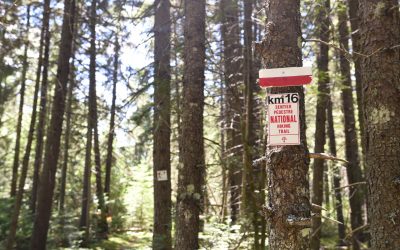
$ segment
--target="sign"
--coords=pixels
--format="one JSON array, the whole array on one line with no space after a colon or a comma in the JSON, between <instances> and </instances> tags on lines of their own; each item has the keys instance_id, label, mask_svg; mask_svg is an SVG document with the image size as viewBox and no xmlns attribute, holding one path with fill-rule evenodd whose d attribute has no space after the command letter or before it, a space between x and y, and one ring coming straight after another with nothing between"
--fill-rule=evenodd
<instances>
[{"instance_id":1,"label":"sign","mask_svg":"<svg viewBox=\"0 0 400 250\"><path fill-rule=\"evenodd\" d=\"M159 170L161 171L157 171L157 181L167 181L168 179L167 170Z\"/></svg>"},{"instance_id":2,"label":"sign","mask_svg":"<svg viewBox=\"0 0 400 250\"><path fill-rule=\"evenodd\" d=\"M261 87L275 87L294 86L298 86L307 84L311 83L312 70L311 67L289 67L285 68L263 69L259 70L259 83Z\"/></svg>"},{"instance_id":3,"label":"sign","mask_svg":"<svg viewBox=\"0 0 400 250\"><path fill-rule=\"evenodd\" d=\"M268 145L300 145L300 131L299 108L299 99L300 97L298 93L285 93L283 94L269 94L267 98L268 110L268 121L269 125L268 138Z\"/></svg>"}]
</instances>

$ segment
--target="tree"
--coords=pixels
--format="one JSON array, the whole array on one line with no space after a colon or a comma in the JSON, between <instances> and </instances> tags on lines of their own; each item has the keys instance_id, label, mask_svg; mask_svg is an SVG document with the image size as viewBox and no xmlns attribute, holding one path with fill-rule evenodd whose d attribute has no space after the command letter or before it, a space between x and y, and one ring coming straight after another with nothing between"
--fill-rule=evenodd
<instances>
[{"instance_id":1,"label":"tree","mask_svg":"<svg viewBox=\"0 0 400 250\"><path fill-rule=\"evenodd\" d=\"M400 94L399 90L400 82L400 70L398 62L400 57L399 43L400 39L400 21L398 5L398 1L392 0L360 0L360 42L364 56L361 61L362 66L363 98L364 118L365 118L367 181L369 200L370 231L372 249L400 249L400 233L399 229L400 219L400 199L398 195L400 188L400 170L399 166L400 158Z\"/></svg>"},{"instance_id":2,"label":"tree","mask_svg":"<svg viewBox=\"0 0 400 250\"><path fill-rule=\"evenodd\" d=\"M345 232L345 223L343 213L343 209L342 196L340 188L341 176L339 167L335 167L333 174L333 186L335 190L335 207L337 220L341 223L338 224L338 232L339 240L338 245L341 246L346 245L345 240L346 235ZM331 154L336 157L337 156L336 141L333 119L333 110L331 96L329 96L327 107L327 132L329 140L329 150Z\"/></svg>"},{"instance_id":3,"label":"tree","mask_svg":"<svg viewBox=\"0 0 400 250\"><path fill-rule=\"evenodd\" d=\"M82 195L82 209L80 227L85 230L84 238L82 244L84 246L88 245L90 222L89 224L90 196L91 149L94 149L96 189L96 194L98 202L98 208L100 211L100 216L97 221L98 222L97 233L100 239L107 238L108 226L106 219L106 211L101 174L101 165L100 150L98 128L97 96L96 91L96 28L97 16L96 12L97 0L92 0L90 10L90 18L89 22L90 36L90 45L89 54L90 58L89 69L89 98L88 103L89 107L87 127L87 142L85 160L84 188Z\"/></svg>"},{"instance_id":4,"label":"tree","mask_svg":"<svg viewBox=\"0 0 400 250\"><path fill-rule=\"evenodd\" d=\"M46 249L46 242L50 219L55 182L55 176L60 148L60 143L65 106L65 102L69 72L69 61L71 57L71 50L73 41L73 37L75 10L75 0L65 0L64 5L64 12L61 37L61 41L59 51L57 74L56 78L58 84L55 84L55 89L50 124L47 133L48 140L46 142L44 163L40 179L39 194L37 204L37 210L34 223L30 246L31 249Z\"/></svg>"},{"instance_id":5,"label":"tree","mask_svg":"<svg viewBox=\"0 0 400 250\"><path fill-rule=\"evenodd\" d=\"M350 64L345 54L341 53L339 56L340 64L341 81L342 89L342 105L344 116L345 151L346 158L349 164L346 170L349 184L358 183L363 181L362 173L360 165L358 142L358 137L356 131L355 116L353 94L350 68ZM364 187L353 185L349 187L349 200L351 211L351 225L352 231L362 226L363 226L362 207L364 203ZM347 23L347 17L345 5L342 3L342 7L338 9L339 33L339 41L342 48L347 51L349 50L348 40L349 34ZM362 231L360 229L352 235L354 249L360 249L359 242L362 241Z\"/></svg>"},{"instance_id":6,"label":"tree","mask_svg":"<svg viewBox=\"0 0 400 250\"><path fill-rule=\"evenodd\" d=\"M72 132L73 111L72 106L74 99L74 91L76 84L75 66L76 48L77 47L75 43L73 43L72 48L72 58L70 68L70 83L68 87L67 97L66 114L66 121L64 137L63 152L63 158L61 171L58 206L58 213L60 217L60 221L61 233L63 234L61 242L62 246L68 246L68 240L64 233L65 225L65 202L67 179L67 172L69 164L70 156L70 142L72 138ZM76 33L77 31L75 22L74 33L75 31L74 37L76 37Z\"/></svg>"},{"instance_id":7,"label":"tree","mask_svg":"<svg viewBox=\"0 0 400 250\"><path fill-rule=\"evenodd\" d=\"M16 189L17 181L16 183L19 164L20 146L22 125L23 109L25 96L26 82L26 78L28 67L28 58L27 56L29 44L29 40L25 37L25 43L23 59L23 66L21 79L20 96L20 101L19 105L18 118L16 132L16 137L14 150L13 169L13 175L10 195L15 196L17 190ZM26 34L30 33L29 32L30 26L30 5L28 5L27 14L27 21Z\"/></svg>"},{"instance_id":8,"label":"tree","mask_svg":"<svg viewBox=\"0 0 400 250\"><path fill-rule=\"evenodd\" d=\"M314 148L315 153L323 153L326 140L326 110L329 94L329 85L330 79L328 70L329 60L329 49L328 45L330 36L329 25L330 27L330 19L329 15L330 11L330 0L326 0L317 8L318 35L320 40L324 42L319 43L319 53L317 59L318 81L318 90L316 114L315 143ZM321 206L323 199L324 175L324 159L314 159L313 168L312 191L312 203ZM311 249L320 250L320 241L322 225L320 215L312 218L313 225L312 230Z\"/></svg>"},{"instance_id":9,"label":"tree","mask_svg":"<svg viewBox=\"0 0 400 250\"><path fill-rule=\"evenodd\" d=\"M20 101L18 117L17 126L17 135L15 147L13 167L18 169L19 163L20 140L22 124L23 109L25 92L27 69L28 71L28 58L27 56L30 43L26 36L24 51L22 73L21 80ZM22 202L26 177L28 168L28 164L23 164L21 171L20 179L18 188L15 199L9 232L6 244L6 249L12 249L14 244L18 223ZM26 34L29 34L31 13L30 14L31 5L27 5L27 15Z\"/></svg>"},{"instance_id":10,"label":"tree","mask_svg":"<svg viewBox=\"0 0 400 250\"><path fill-rule=\"evenodd\" d=\"M240 159L240 154L237 148L242 144L241 137L241 97L239 89L239 84L242 79L240 73L242 61L240 59L242 55L240 40L239 19L238 5L237 0L220 0L221 20L221 34L223 42L223 60L224 70L225 96L224 94L226 119L225 123L226 137L226 153L228 173L228 178L230 193L231 223L235 225L239 214L241 176L241 169L242 163Z\"/></svg>"},{"instance_id":11,"label":"tree","mask_svg":"<svg viewBox=\"0 0 400 250\"><path fill-rule=\"evenodd\" d=\"M44 3L43 28L44 32L44 49L43 62L42 81L40 93L40 107L37 127L36 138L36 144L34 165L34 169L32 189L30 208L33 214L34 212L35 214L37 196L37 192L39 179L39 174L42 163L43 153L43 148L45 131L46 123L47 101L48 77L50 50L50 29L49 24L51 11L50 4L50 0L46 0Z\"/></svg>"},{"instance_id":12,"label":"tree","mask_svg":"<svg viewBox=\"0 0 400 250\"><path fill-rule=\"evenodd\" d=\"M300 112L301 144L297 146L268 146L266 154L267 160L268 192L268 201L264 211L269 220L269 245L271 249L308 249L309 240L304 238L301 233L302 229L306 228L311 226L308 175L308 167L309 161L305 133L305 117L304 96L303 87L282 87L280 88L271 88L269 93L297 93L300 98L299 104ZM286 0L284 1L272 0L265 1L267 21L265 22L266 26L266 34L261 44L258 45L258 50L264 60L264 67L268 68L291 67L302 66L302 60L300 44L301 39L300 18L300 1L296 0Z\"/></svg>"},{"instance_id":13,"label":"tree","mask_svg":"<svg viewBox=\"0 0 400 250\"><path fill-rule=\"evenodd\" d=\"M263 236L260 237L259 222L260 218L258 210L259 208L258 200L255 193L256 187L262 183L263 173L260 177L253 178L257 175L256 171L260 169L253 168L253 161L256 157L258 152L256 149L256 123L257 119L256 114L257 110L254 93L256 92L256 86L252 44L255 34L253 34L253 22L252 20L253 6L256 2L252 0L250 1L244 1L244 24L243 75L243 79L245 87L244 93L245 117L242 118L242 125L243 157L244 167L242 177L242 203L241 201L243 215L247 217L252 223L254 231L254 249L264 249ZM259 188L261 194L264 188L263 186ZM264 173L264 168L262 167L260 172ZM262 198L261 204L265 202Z\"/></svg>"},{"instance_id":14,"label":"tree","mask_svg":"<svg viewBox=\"0 0 400 250\"><path fill-rule=\"evenodd\" d=\"M363 157L365 157L365 136L364 113L362 103L362 91L363 85L361 77L361 58L357 53L361 52L360 36L359 27L360 18L359 13L359 0L347 0L348 4L348 11L350 20L351 28L352 49L353 53L354 66L356 85L358 116L360 135L361 139L362 153Z\"/></svg>"},{"instance_id":15,"label":"tree","mask_svg":"<svg viewBox=\"0 0 400 250\"><path fill-rule=\"evenodd\" d=\"M116 99L118 79L119 67L120 44L119 41L120 24L118 22L118 27L115 36L115 41L113 69L113 78L112 101L110 115L110 120L108 137L107 144L107 152L105 168L105 177L104 192L106 197L110 198L111 184L111 171L113 163L113 144L115 133L115 126L116 104Z\"/></svg>"},{"instance_id":16,"label":"tree","mask_svg":"<svg viewBox=\"0 0 400 250\"><path fill-rule=\"evenodd\" d=\"M182 123L182 132L180 148L183 166L179 171L177 202L176 235L176 249L199 249L199 244L198 234L200 229L200 220L199 216L201 212L203 196L203 188L205 168L203 132L204 88L205 50L205 0L185 0L184 47L184 75L183 98Z\"/></svg>"},{"instance_id":17,"label":"tree","mask_svg":"<svg viewBox=\"0 0 400 250\"><path fill-rule=\"evenodd\" d=\"M170 0L158 0L154 2L155 12L155 18L154 31L155 35L154 60L154 70L155 74L154 83L154 111L153 134L153 172L154 194L154 214L153 237L153 249L172 249L171 230L172 229L171 212L172 203L171 198L171 158L170 153L171 121L171 103L170 84L171 80L170 57L171 26L170 9ZM165 174L167 179L161 178L158 174Z\"/></svg>"}]
</instances>

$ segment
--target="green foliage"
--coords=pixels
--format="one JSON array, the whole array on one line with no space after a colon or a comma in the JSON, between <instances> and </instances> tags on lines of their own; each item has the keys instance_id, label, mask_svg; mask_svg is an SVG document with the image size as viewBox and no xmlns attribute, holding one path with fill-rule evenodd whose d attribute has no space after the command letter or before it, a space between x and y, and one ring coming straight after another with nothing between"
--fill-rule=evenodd
<instances>
[{"instance_id":1,"label":"green foliage","mask_svg":"<svg viewBox=\"0 0 400 250\"><path fill-rule=\"evenodd\" d=\"M249 235L250 230L243 228L239 225L235 225L231 226L227 223L220 223L213 219L205 223L204 231L200 235L201 244L201 249L205 250L220 249L251 249L252 243L252 239Z\"/></svg>"},{"instance_id":2,"label":"green foliage","mask_svg":"<svg viewBox=\"0 0 400 250\"><path fill-rule=\"evenodd\" d=\"M32 227L33 219L32 215L26 204L23 204L20 215L19 223L16 234L16 243L17 249L28 249L29 244L32 231ZM0 198L0 246L3 245L8 236L8 231L11 221L11 217L14 210L13 209L14 203L14 199L8 198Z\"/></svg>"}]
</instances>

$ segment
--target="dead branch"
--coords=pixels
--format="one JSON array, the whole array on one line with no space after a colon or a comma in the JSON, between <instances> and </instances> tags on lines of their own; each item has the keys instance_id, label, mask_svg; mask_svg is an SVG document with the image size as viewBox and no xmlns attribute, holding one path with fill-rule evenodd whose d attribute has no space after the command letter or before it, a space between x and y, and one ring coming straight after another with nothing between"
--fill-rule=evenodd
<instances>
[{"instance_id":1,"label":"dead branch","mask_svg":"<svg viewBox=\"0 0 400 250\"><path fill-rule=\"evenodd\" d=\"M338 158L332 155L325 153L309 153L309 158L318 159L328 160L339 161L343 162L347 164L349 163L348 161L340 158Z\"/></svg>"},{"instance_id":2,"label":"dead branch","mask_svg":"<svg viewBox=\"0 0 400 250\"><path fill-rule=\"evenodd\" d=\"M327 209L323 208L323 207L313 203L311 205L313 206L311 207L318 210L322 210L327 211Z\"/></svg>"},{"instance_id":3,"label":"dead branch","mask_svg":"<svg viewBox=\"0 0 400 250\"><path fill-rule=\"evenodd\" d=\"M366 182L364 181L360 182L357 182L347 185L336 188L334 188L334 190L338 190L353 186L358 185L366 184Z\"/></svg>"}]
</instances>

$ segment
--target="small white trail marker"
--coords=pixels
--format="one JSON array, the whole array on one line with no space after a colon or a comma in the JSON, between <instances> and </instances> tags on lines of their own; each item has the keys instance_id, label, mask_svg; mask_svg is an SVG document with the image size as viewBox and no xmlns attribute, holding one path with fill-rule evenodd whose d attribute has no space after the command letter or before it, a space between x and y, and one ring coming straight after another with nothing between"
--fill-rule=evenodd
<instances>
[{"instance_id":1,"label":"small white trail marker","mask_svg":"<svg viewBox=\"0 0 400 250\"><path fill-rule=\"evenodd\" d=\"M276 87L295 86L299 86L303 85L310 84L312 80L312 71L311 67L288 67L286 68L260 69L259 73L259 83L261 87Z\"/></svg>"},{"instance_id":2,"label":"small white trail marker","mask_svg":"<svg viewBox=\"0 0 400 250\"><path fill-rule=\"evenodd\" d=\"M161 170L157 171L157 181L167 181L168 179L167 170Z\"/></svg>"}]
</instances>

